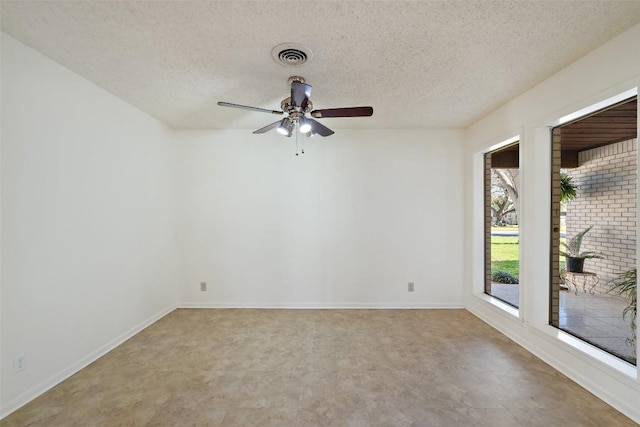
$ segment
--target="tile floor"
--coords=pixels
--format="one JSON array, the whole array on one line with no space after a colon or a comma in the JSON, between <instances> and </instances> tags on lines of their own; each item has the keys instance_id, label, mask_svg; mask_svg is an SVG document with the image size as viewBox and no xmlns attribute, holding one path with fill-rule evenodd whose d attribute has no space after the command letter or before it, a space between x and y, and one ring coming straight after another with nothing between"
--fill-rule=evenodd
<instances>
[{"instance_id":1,"label":"tile floor","mask_svg":"<svg viewBox=\"0 0 640 427\"><path fill-rule=\"evenodd\" d=\"M181 310L172 312L108 354L3 420L2 426L440 426L487 426L496 427L541 426L632 426L636 424L505 337L464 310Z\"/></svg>"},{"instance_id":2,"label":"tile floor","mask_svg":"<svg viewBox=\"0 0 640 427\"><path fill-rule=\"evenodd\" d=\"M573 292L562 291L560 301L560 328L624 359L631 362L634 355L632 346L627 344L627 340L631 338L631 331L629 321L622 318L622 312L627 304L623 299L614 296L597 294L592 295L580 292L576 296Z\"/></svg>"},{"instance_id":3,"label":"tile floor","mask_svg":"<svg viewBox=\"0 0 640 427\"><path fill-rule=\"evenodd\" d=\"M623 299L616 296L596 293L592 295L584 292L580 289L577 294L572 291L560 291L560 328L630 362L634 356L632 347L625 342L632 336L629 321L622 318L622 312L627 304ZM513 305L517 306L519 285L492 284L492 294L496 297Z\"/></svg>"}]
</instances>

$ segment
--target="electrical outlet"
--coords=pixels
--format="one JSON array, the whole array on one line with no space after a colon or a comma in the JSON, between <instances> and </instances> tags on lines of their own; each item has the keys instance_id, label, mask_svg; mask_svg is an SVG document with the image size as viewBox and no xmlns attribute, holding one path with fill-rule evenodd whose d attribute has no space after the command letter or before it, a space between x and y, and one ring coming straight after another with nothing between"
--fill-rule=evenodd
<instances>
[{"instance_id":1,"label":"electrical outlet","mask_svg":"<svg viewBox=\"0 0 640 427\"><path fill-rule=\"evenodd\" d=\"M200 291L202 292L206 292L207 290L207 283L205 282L200 282Z\"/></svg>"},{"instance_id":2,"label":"electrical outlet","mask_svg":"<svg viewBox=\"0 0 640 427\"><path fill-rule=\"evenodd\" d=\"M408 292L414 292L414 282L408 282Z\"/></svg>"},{"instance_id":3,"label":"electrical outlet","mask_svg":"<svg viewBox=\"0 0 640 427\"><path fill-rule=\"evenodd\" d=\"M26 365L26 360L25 355L24 353L20 353L14 357L14 373L20 372L21 371L25 369Z\"/></svg>"}]
</instances>

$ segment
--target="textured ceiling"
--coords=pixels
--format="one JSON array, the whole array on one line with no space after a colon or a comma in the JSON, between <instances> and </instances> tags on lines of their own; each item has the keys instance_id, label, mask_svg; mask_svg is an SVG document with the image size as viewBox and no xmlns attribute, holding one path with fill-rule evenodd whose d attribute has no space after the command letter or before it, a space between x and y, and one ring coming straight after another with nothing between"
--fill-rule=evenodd
<instances>
[{"instance_id":1,"label":"textured ceiling","mask_svg":"<svg viewBox=\"0 0 640 427\"><path fill-rule=\"evenodd\" d=\"M217 107L216 102L221 100L277 110L281 100L288 95L287 77L301 74L313 87L312 100L316 108L372 105L375 112L372 118L327 119L322 122L332 128L397 128L466 127L640 21L640 1L365 1L210 1L204 2L100 1L1 1L2 30L170 126L183 129L242 128L257 129L275 120L273 115ZM285 42L303 43L313 51L312 62L298 67L287 67L273 62L271 48Z\"/></svg>"}]
</instances>

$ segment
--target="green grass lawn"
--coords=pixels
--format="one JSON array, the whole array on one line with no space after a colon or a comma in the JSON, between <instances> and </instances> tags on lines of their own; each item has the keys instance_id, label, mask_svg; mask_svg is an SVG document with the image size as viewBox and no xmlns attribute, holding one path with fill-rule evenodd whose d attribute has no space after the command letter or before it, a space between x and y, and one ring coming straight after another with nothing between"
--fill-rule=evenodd
<instances>
[{"instance_id":1,"label":"green grass lawn","mask_svg":"<svg viewBox=\"0 0 640 427\"><path fill-rule=\"evenodd\" d=\"M511 231L518 231L519 226L517 225L507 225L503 226L492 226L491 228L492 232Z\"/></svg>"},{"instance_id":2,"label":"green grass lawn","mask_svg":"<svg viewBox=\"0 0 640 427\"><path fill-rule=\"evenodd\" d=\"M492 274L499 270L506 271L516 277L519 276L519 236L492 236L491 241L491 266Z\"/></svg>"},{"instance_id":3,"label":"green grass lawn","mask_svg":"<svg viewBox=\"0 0 640 427\"><path fill-rule=\"evenodd\" d=\"M516 277L519 277L519 236L492 236L491 241L491 274L499 270L506 271ZM564 269L565 259L561 256L560 263L560 270ZM564 242L565 238L560 240Z\"/></svg>"}]
</instances>

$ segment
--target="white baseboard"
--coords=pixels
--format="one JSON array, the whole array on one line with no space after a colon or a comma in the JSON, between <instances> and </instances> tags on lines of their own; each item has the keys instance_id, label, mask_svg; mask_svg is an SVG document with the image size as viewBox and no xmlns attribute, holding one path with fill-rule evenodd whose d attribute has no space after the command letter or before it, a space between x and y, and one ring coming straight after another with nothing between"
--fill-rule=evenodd
<instances>
[{"instance_id":1,"label":"white baseboard","mask_svg":"<svg viewBox=\"0 0 640 427\"><path fill-rule=\"evenodd\" d=\"M39 396L95 361L127 340L166 315L176 309L176 305L172 305L151 316L142 322L88 355L59 372L40 384L33 387L20 395L0 408L0 420L4 418L10 414Z\"/></svg>"},{"instance_id":2,"label":"white baseboard","mask_svg":"<svg viewBox=\"0 0 640 427\"><path fill-rule=\"evenodd\" d=\"M230 309L234 308L241 309L464 309L463 305L459 303L414 304L406 304L364 303L288 303L280 304L258 303L224 303L202 302L185 302L178 305L178 308L189 308Z\"/></svg>"}]
</instances>

